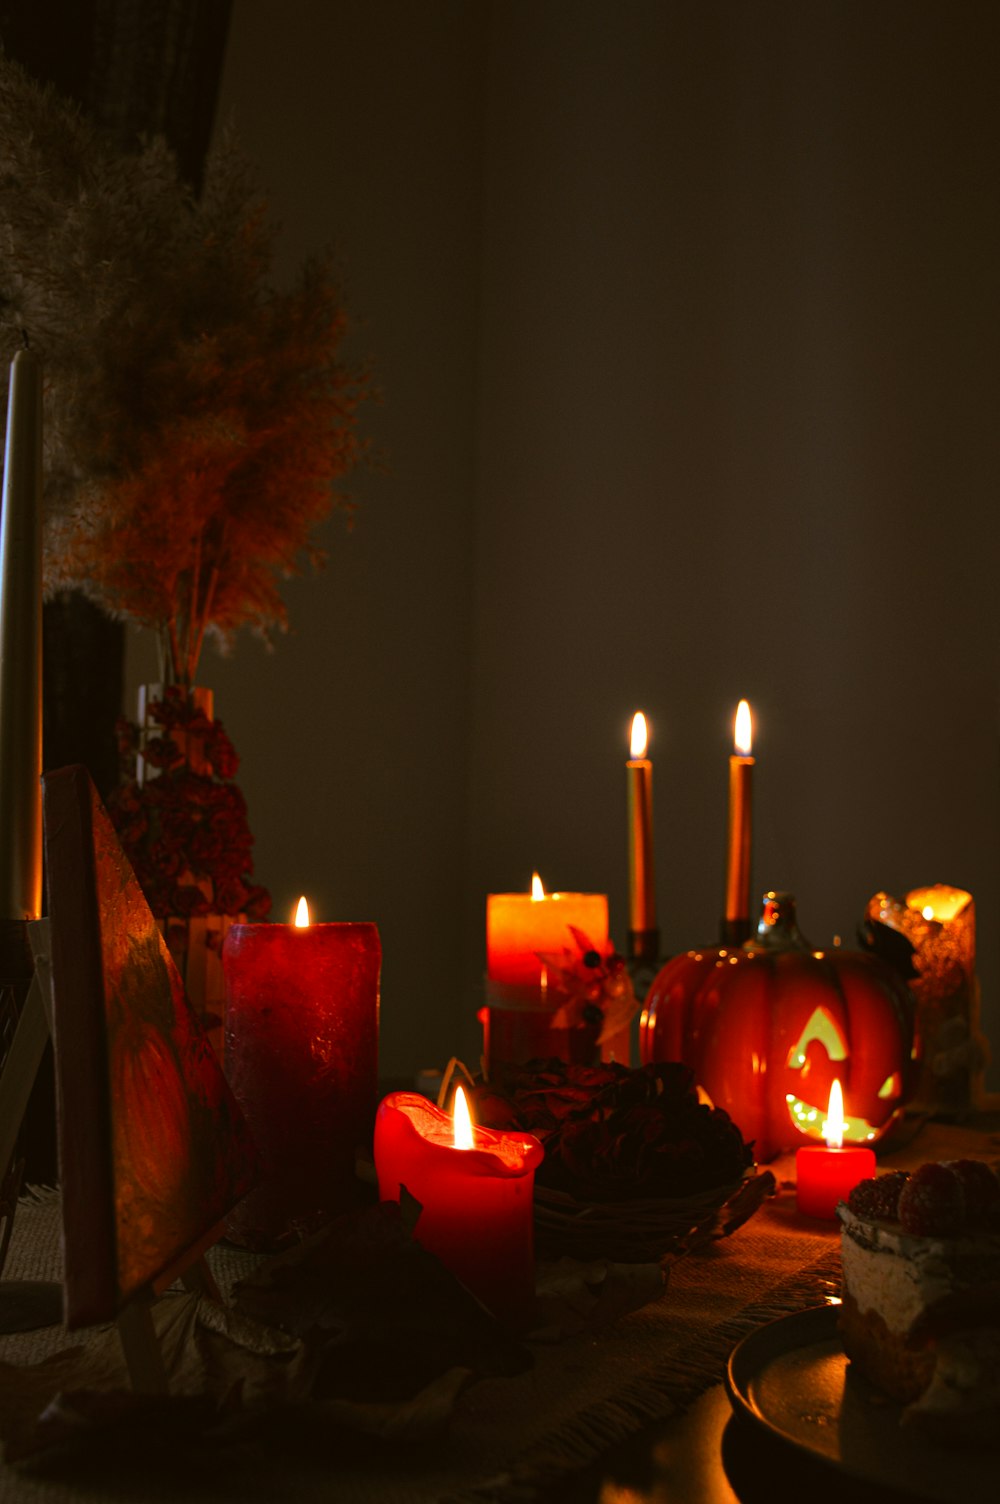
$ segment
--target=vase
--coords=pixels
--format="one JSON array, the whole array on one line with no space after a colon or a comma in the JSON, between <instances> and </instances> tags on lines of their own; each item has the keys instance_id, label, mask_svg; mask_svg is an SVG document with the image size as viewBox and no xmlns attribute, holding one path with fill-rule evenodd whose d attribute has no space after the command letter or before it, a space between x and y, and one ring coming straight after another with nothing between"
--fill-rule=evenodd
<instances>
[{"instance_id":1,"label":"vase","mask_svg":"<svg viewBox=\"0 0 1000 1504\"><path fill-rule=\"evenodd\" d=\"M148 709L151 705L164 699L167 687L161 683L139 685L137 696L137 723L140 730L140 746L136 756L136 781L140 787L158 775L160 770L147 762L142 753L142 735L156 730L155 724L150 718ZM212 770L206 756L204 737L172 728L170 734L191 772L210 777ZM214 720L214 694L213 689L194 685L188 691L188 697L194 709L202 712L208 721Z\"/></svg>"},{"instance_id":2,"label":"vase","mask_svg":"<svg viewBox=\"0 0 1000 1504\"><path fill-rule=\"evenodd\" d=\"M186 994L220 1062L223 1056L224 990L221 947L232 924L246 922L246 913L210 912L157 914L157 923L185 986ZM213 781L216 772L210 759L206 736L174 725L165 731L150 715L150 707L165 698L166 688L163 684L148 684L139 686L137 713L139 735L135 774L138 789L148 788L162 773L143 754L144 739L151 734L169 735L182 755L185 771ZM193 863L175 875L177 888L198 890L191 908L200 909L204 903L213 904L215 893L211 876L195 869ZM195 685L187 692L191 706L209 721L214 721L214 694L210 688Z\"/></svg>"},{"instance_id":3,"label":"vase","mask_svg":"<svg viewBox=\"0 0 1000 1504\"><path fill-rule=\"evenodd\" d=\"M222 948L226 935L234 924L245 922L245 915L234 916L212 913L188 918L174 916L158 919L157 924L184 984L188 999L220 1063L223 1059L225 993L222 963Z\"/></svg>"}]
</instances>

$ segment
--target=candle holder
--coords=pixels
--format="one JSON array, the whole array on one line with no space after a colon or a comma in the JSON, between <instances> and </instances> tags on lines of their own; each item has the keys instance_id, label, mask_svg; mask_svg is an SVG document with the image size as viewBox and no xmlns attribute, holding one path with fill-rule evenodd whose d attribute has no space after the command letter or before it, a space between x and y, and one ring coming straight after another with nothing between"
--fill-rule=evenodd
<instances>
[{"instance_id":1,"label":"candle holder","mask_svg":"<svg viewBox=\"0 0 1000 1504\"><path fill-rule=\"evenodd\" d=\"M655 979L668 959L660 954L660 935L658 929L638 930L629 929L627 938L628 946L626 965L638 1007L631 1025L627 1064L639 1057L640 1044L641 1014L640 1010Z\"/></svg>"},{"instance_id":2,"label":"candle holder","mask_svg":"<svg viewBox=\"0 0 1000 1504\"><path fill-rule=\"evenodd\" d=\"M753 937L756 926L749 918L732 918L724 916L720 921L720 946L740 946Z\"/></svg>"},{"instance_id":3,"label":"candle holder","mask_svg":"<svg viewBox=\"0 0 1000 1504\"><path fill-rule=\"evenodd\" d=\"M900 966L900 940L913 949L902 961L910 991L916 1000L918 1075L909 1108L945 1116L961 1115L973 1109L984 1093L984 1071L989 1059L989 1046L980 1028L980 991L975 969L975 905L969 892L948 885L938 884L912 889L901 901L882 891L873 896L866 908L863 935L868 947Z\"/></svg>"},{"instance_id":4,"label":"candle holder","mask_svg":"<svg viewBox=\"0 0 1000 1504\"><path fill-rule=\"evenodd\" d=\"M594 1064L602 1058L598 1042L600 1020L583 1021L574 1028L558 1027L555 1021L559 1010L546 991L502 985L486 979L486 1001L478 1015L483 1031L483 1054L488 1075L501 1065L523 1064L532 1059L555 1058L578 1064Z\"/></svg>"},{"instance_id":5,"label":"candle holder","mask_svg":"<svg viewBox=\"0 0 1000 1504\"><path fill-rule=\"evenodd\" d=\"M505 984L488 977L486 1005L478 1014L484 1029L484 1056L488 1071L499 1064L518 1065L533 1059L555 1058L574 1064L594 1064L602 1060L628 1065L631 1058L631 1026L639 1006L626 960L611 948L600 951L575 926L570 928L575 950L566 945L560 953L539 952L544 979L540 987Z\"/></svg>"}]
</instances>

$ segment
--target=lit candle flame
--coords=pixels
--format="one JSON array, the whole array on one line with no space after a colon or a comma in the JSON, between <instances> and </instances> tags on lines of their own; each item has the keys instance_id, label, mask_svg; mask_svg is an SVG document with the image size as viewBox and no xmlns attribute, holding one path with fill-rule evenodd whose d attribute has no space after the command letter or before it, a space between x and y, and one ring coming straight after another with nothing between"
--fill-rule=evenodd
<instances>
[{"instance_id":1,"label":"lit candle flame","mask_svg":"<svg viewBox=\"0 0 1000 1504\"><path fill-rule=\"evenodd\" d=\"M465 1092L462 1086L458 1086L456 1092L453 1111L453 1135L454 1147L458 1149L472 1149L474 1145L474 1137L472 1121Z\"/></svg>"},{"instance_id":2,"label":"lit candle flame","mask_svg":"<svg viewBox=\"0 0 1000 1504\"><path fill-rule=\"evenodd\" d=\"M310 926L310 913L306 898L303 896L299 899L295 914L294 923L295 927L305 928Z\"/></svg>"},{"instance_id":3,"label":"lit candle flame","mask_svg":"<svg viewBox=\"0 0 1000 1504\"><path fill-rule=\"evenodd\" d=\"M752 751L752 724L750 708L747 700L743 699L738 704L735 720L734 741L736 754L742 756L750 756Z\"/></svg>"},{"instance_id":4,"label":"lit candle flame","mask_svg":"<svg viewBox=\"0 0 1000 1504\"><path fill-rule=\"evenodd\" d=\"M531 891L531 897L534 902L545 898L545 891L538 873L534 872L532 876Z\"/></svg>"},{"instance_id":5,"label":"lit candle flame","mask_svg":"<svg viewBox=\"0 0 1000 1504\"><path fill-rule=\"evenodd\" d=\"M835 1079L831 1087L827 1117L822 1124L822 1131L828 1148L839 1148L843 1147L844 1123L842 1089L839 1080Z\"/></svg>"},{"instance_id":6,"label":"lit candle flame","mask_svg":"<svg viewBox=\"0 0 1000 1504\"><path fill-rule=\"evenodd\" d=\"M638 710L633 717L631 728L630 749L630 756L633 760L645 758L648 740L647 722L644 714Z\"/></svg>"}]
</instances>

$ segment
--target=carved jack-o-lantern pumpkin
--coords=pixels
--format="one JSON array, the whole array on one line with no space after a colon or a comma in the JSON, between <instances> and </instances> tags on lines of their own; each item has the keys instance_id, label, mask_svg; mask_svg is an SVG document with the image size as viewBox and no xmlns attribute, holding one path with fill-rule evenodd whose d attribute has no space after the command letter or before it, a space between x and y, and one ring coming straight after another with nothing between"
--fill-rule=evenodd
<instances>
[{"instance_id":1,"label":"carved jack-o-lantern pumpkin","mask_svg":"<svg viewBox=\"0 0 1000 1504\"><path fill-rule=\"evenodd\" d=\"M767 894L757 937L741 948L692 950L666 963L650 987L641 1021L640 1045L643 1062L679 1060L689 1065L714 1103L730 1113L747 1140L755 1140L758 1161L820 1139L833 1081L839 1079L844 1094L845 1142L876 1142L900 1115L910 1089L914 1051L914 1000L904 983L887 965L871 955L839 948L813 952L798 930L791 895Z\"/></svg>"}]
</instances>

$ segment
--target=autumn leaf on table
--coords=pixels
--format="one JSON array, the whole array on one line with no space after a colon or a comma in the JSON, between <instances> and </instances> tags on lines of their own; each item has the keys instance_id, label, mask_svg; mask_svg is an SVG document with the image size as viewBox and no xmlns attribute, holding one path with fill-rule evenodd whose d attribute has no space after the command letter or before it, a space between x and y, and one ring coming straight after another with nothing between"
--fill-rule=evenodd
<instances>
[{"instance_id":1,"label":"autumn leaf on table","mask_svg":"<svg viewBox=\"0 0 1000 1504\"><path fill-rule=\"evenodd\" d=\"M302 1405L309 1401L318 1363L306 1345L282 1332L264 1328L204 1297L188 1293L165 1295L149 1308L170 1391L161 1397L133 1393L117 1328L113 1324L88 1332L84 1339L40 1362L24 1365L0 1362L0 1435L6 1462L23 1460L62 1447L115 1449L141 1440L168 1449L214 1435L222 1422L232 1428L272 1408Z\"/></svg>"},{"instance_id":2,"label":"autumn leaf on table","mask_svg":"<svg viewBox=\"0 0 1000 1504\"><path fill-rule=\"evenodd\" d=\"M416 1242L397 1203L384 1203L344 1216L297 1247L269 1261L236 1287L236 1308L247 1316L300 1338L321 1353L321 1367L313 1397L370 1402L397 1401L408 1398L451 1369L462 1368L471 1376L512 1375L530 1366L530 1356L440 1262Z\"/></svg>"}]
</instances>

